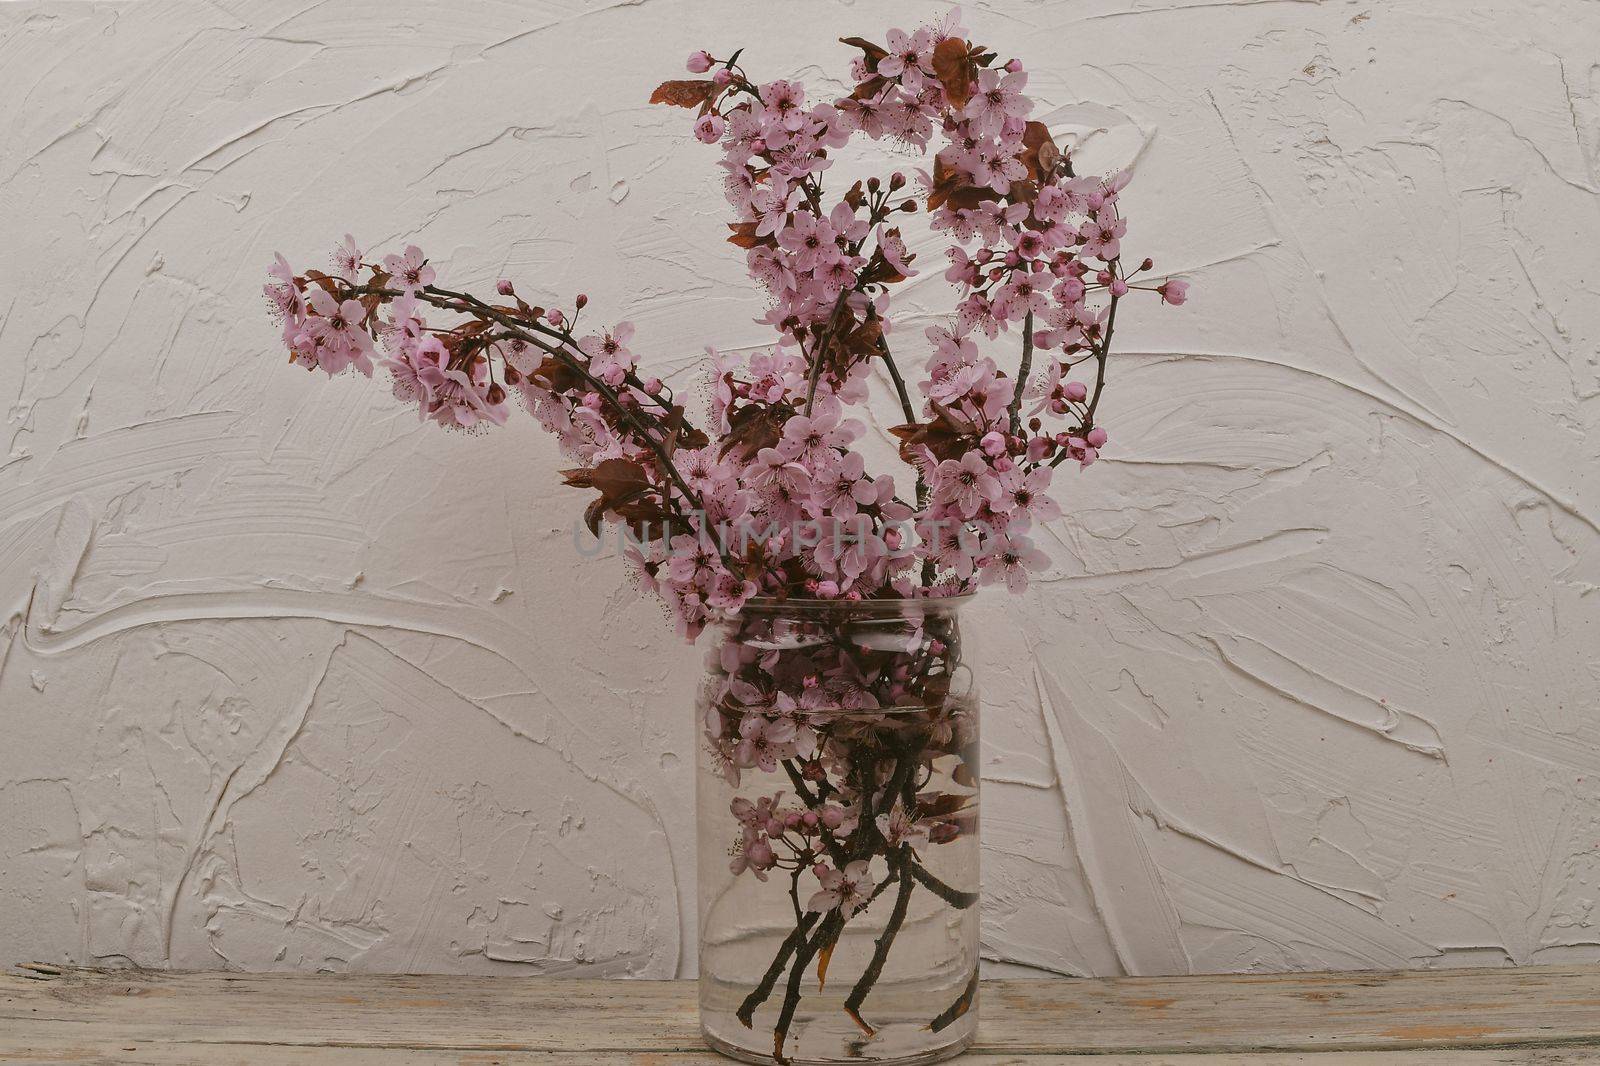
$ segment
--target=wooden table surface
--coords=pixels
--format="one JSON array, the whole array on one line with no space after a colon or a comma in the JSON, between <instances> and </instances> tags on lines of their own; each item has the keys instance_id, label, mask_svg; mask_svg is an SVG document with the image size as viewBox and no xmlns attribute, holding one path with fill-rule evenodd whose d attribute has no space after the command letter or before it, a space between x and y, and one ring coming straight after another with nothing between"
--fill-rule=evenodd
<instances>
[{"instance_id":1,"label":"wooden table surface","mask_svg":"<svg viewBox=\"0 0 1600 1066\"><path fill-rule=\"evenodd\" d=\"M305 975L73 970L34 966L0 977L0 1062L211 1066L349 1063L356 1066L538 1064L542 1066L681 1066L726 1062L699 1045L693 983L428 976ZM958 1062L972 1066L1048 1066L1071 1061L1096 1066L1455 1066L1600 1064L1600 967L1546 967L1428 972L984 982L979 1043Z\"/></svg>"}]
</instances>

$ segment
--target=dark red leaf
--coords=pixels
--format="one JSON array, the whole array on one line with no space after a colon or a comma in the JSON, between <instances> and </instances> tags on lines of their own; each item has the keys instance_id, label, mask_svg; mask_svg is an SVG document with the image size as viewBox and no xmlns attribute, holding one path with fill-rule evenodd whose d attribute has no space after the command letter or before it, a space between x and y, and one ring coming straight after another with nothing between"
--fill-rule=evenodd
<instances>
[{"instance_id":1,"label":"dark red leaf","mask_svg":"<svg viewBox=\"0 0 1600 1066\"><path fill-rule=\"evenodd\" d=\"M649 101L652 105L660 103L681 107L692 108L699 107L707 101L716 87L710 79L666 80L652 93Z\"/></svg>"},{"instance_id":2,"label":"dark red leaf","mask_svg":"<svg viewBox=\"0 0 1600 1066\"><path fill-rule=\"evenodd\" d=\"M859 37L840 38L841 43L860 48L864 52L867 69L872 72L876 72L878 62L888 55L887 50L876 44Z\"/></svg>"},{"instance_id":3,"label":"dark red leaf","mask_svg":"<svg viewBox=\"0 0 1600 1066\"><path fill-rule=\"evenodd\" d=\"M1028 167L1031 175L1036 181L1044 181L1049 178L1061 156L1060 150L1053 140L1048 129L1042 122L1028 121L1025 125L1023 139L1024 151L1020 157L1021 161Z\"/></svg>"},{"instance_id":4,"label":"dark red leaf","mask_svg":"<svg viewBox=\"0 0 1600 1066\"><path fill-rule=\"evenodd\" d=\"M749 249L768 242L768 239L756 235L757 224L753 222L743 222L739 223L729 223L728 227L732 234L726 240L740 248Z\"/></svg>"},{"instance_id":5,"label":"dark red leaf","mask_svg":"<svg viewBox=\"0 0 1600 1066\"><path fill-rule=\"evenodd\" d=\"M964 107L970 98L972 84L976 76L976 67L971 57L969 43L961 39L951 38L939 43L935 48L932 59L935 74L943 87L946 98L954 108Z\"/></svg>"}]
</instances>

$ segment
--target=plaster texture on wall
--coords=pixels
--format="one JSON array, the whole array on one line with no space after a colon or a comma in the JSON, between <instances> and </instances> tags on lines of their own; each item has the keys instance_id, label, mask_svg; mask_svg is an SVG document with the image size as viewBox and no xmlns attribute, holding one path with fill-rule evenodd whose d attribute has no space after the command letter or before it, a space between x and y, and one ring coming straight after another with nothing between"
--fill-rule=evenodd
<instances>
[{"instance_id":1,"label":"plaster texture on wall","mask_svg":"<svg viewBox=\"0 0 1600 1066\"><path fill-rule=\"evenodd\" d=\"M684 115L642 103L692 48L744 46L751 70L841 88L845 35L919 23L939 11L908 3L218 3L0 5L0 413L0 958L251 969L452 971L664 977L693 973L692 690L699 666L606 559L578 559L568 530L583 501L555 484L556 452L526 419L478 440L421 426L378 385L316 381L284 363L258 293L273 250L313 267L346 229L383 251L417 240L459 287L511 276L529 296L588 292L603 318L635 320L650 365L688 387L703 345L761 345L760 303L724 233L713 151L688 140ZM1134 162L1129 247L1197 283L1182 312L1142 304L1119 326L1105 463L1067 481L1068 516L1043 533L1054 567L1022 600L987 597L973 609L987 664L984 943L994 971L1093 974L1465 965L1600 959L1600 355L1600 4L1589 0L993 1L965 12L976 37L1029 61L1043 116L1094 165ZM905 287L899 330L910 352L950 295L935 268Z\"/></svg>"}]
</instances>

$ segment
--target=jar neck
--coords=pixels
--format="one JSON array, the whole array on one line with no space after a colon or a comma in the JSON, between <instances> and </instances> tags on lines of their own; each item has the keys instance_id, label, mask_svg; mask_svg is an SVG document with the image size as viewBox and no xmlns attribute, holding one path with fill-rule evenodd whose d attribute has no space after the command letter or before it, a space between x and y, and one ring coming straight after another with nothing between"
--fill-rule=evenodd
<instances>
[{"instance_id":1,"label":"jar neck","mask_svg":"<svg viewBox=\"0 0 1600 1066\"><path fill-rule=\"evenodd\" d=\"M977 597L973 592L960 595L939 597L861 599L823 599L754 597L748 600L737 614L722 615L721 621L736 626L742 622L776 619L799 621L860 622L956 618L964 607Z\"/></svg>"}]
</instances>

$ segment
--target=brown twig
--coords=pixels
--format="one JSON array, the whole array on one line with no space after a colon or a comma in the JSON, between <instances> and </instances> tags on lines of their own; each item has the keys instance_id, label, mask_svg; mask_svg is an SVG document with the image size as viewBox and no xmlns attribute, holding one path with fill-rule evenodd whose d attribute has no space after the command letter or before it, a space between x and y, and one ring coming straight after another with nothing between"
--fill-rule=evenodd
<instances>
[{"instance_id":1,"label":"brown twig","mask_svg":"<svg viewBox=\"0 0 1600 1066\"><path fill-rule=\"evenodd\" d=\"M821 915L816 913L806 915L788 935L755 989L749 993L736 1012L736 1017L748 1028L753 1028L753 1013L770 995L788 960L802 944Z\"/></svg>"},{"instance_id":2,"label":"brown twig","mask_svg":"<svg viewBox=\"0 0 1600 1066\"><path fill-rule=\"evenodd\" d=\"M939 1032L967 1013L974 1003L978 989L978 971L975 967L969 982L954 1003L931 1021L927 1027L930 1031Z\"/></svg>"},{"instance_id":3,"label":"brown twig","mask_svg":"<svg viewBox=\"0 0 1600 1066\"><path fill-rule=\"evenodd\" d=\"M966 909L977 903L980 898L979 893L960 890L949 885L930 872L918 862L913 860L910 866L910 872L912 877L947 903L958 909Z\"/></svg>"},{"instance_id":4,"label":"brown twig","mask_svg":"<svg viewBox=\"0 0 1600 1066\"><path fill-rule=\"evenodd\" d=\"M845 308L848 297L855 288L847 287L842 289L826 324L817 334L812 349L805 407L803 412L807 417L811 415L823 365L823 358L832 341L839 319Z\"/></svg>"},{"instance_id":5,"label":"brown twig","mask_svg":"<svg viewBox=\"0 0 1600 1066\"><path fill-rule=\"evenodd\" d=\"M1010 410L1010 425L1013 436L1020 435L1022 426L1021 415L1021 408L1031 368L1034 345L1033 336L1034 313L1030 309L1025 316L1023 326L1023 343L1017 378Z\"/></svg>"},{"instance_id":6,"label":"brown twig","mask_svg":"<svg viewBox=\"0 0 1600 1066\"><path fill-rule=\"evenodd\" d=\"M915 883L905 872L911 861L911 848L909 844L901 844L897 866L899 886L893 909L883 931L876 940L872 958L845 1001L844 1009L867 1036L872 1036L876 1030L860 1016L859 1009L880 976L890 950L904 922Z\"/></svg>"},{"instance_id":7,"label":"brown twig","mask_svg":"<svg viewBox=\"0 0 1600 1066\"><path fill-rule=\"evenodd\" d=\"M841 910L835 909L819 924L814 935L796 951L780 1012L774 1028L774 1060L786 1066L790 1061L783 1053L783 1046L801 996L801 987L806 969L818 952L836 940L845 922Z\"/></svg>"}]
</instances>

